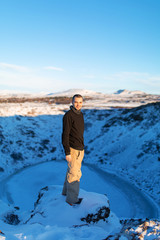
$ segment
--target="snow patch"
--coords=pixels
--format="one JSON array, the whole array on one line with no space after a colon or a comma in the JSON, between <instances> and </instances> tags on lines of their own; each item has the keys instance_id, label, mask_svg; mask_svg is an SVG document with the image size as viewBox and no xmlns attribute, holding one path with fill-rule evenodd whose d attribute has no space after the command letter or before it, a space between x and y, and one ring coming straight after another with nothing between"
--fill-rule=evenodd
<instances>
[{"instance_id":1,"label":"snow patch","mask_svg":"<svg viewBox=\"0 0 160 240\"><path fill-rule=\"evenodd\" d=\"M87 192L81 189L80 195L83 199L82 204L75 206L71 206L65 202L65 197L61 195L62 190L62 186L49 186L41 190L37 201L34 209L31 213L27 212L21 212L18 210L13 210L20 216L21 222L15 226L9 225L0 220L0 224L3 229L5 233L5 239L29 239L27 240L35 239L39 240L46 239L78 239L83 239L87 237L87 239L103 239L110 234L119 231L121 227L119 220L114 213L111 212L109 216L106 216L104 211L98 221L89 223L81 220L89 214L95 215L98 211L104 207L104 206L109 209L109 205L108 198L104 195L93 193ZM7 215L11 210L8 205L8 209L3 210L3 215Z\"/></svg>"}]
</instances>

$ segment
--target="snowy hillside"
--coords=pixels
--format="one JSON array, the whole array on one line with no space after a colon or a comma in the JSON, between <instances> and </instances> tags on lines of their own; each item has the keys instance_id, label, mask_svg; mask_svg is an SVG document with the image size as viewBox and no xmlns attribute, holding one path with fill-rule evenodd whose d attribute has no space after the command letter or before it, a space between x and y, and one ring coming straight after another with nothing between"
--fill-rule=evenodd
<instances>
[{"instance_id":1,"label":"snowy hillside","mask_svg":"<svg viewBox=\"0 0 160 240\"><path fill-rule=\"evenodd\" d=\"M153 198L160 204L160 193L159 189L160 175L160 128L159 124L160 114L160 103L155 103L131 109L95 110L85 111L86 125L86 132L85 134L87 143L86 144L86 162L93 162L99 165L104 169L115 172L129 179L141 189L145 190Z\"/></svg>"},{"instance_id":2,"label":"snowy hillside","mask_svg":"<svg viewBox=\"0 0 160 240\"><path fill-rule=\"evenodd\" d=\"M51 175L45 175L46 181L46 185L42 184L41 176L33 172L27 177L22 178L25 174L20 175L21 169L44 162L52 162L56 164L64 159L64 155L61 143L62 119L64 112L69 108L69 104L55 104L32 102L34 103L0 103L0 178L1 182L0 187L1 206L0 215L0 229L6 233L6 236L2 235L0 239L38 239L76 239L128 239L125 234L133 234L136 240L140 234L145 234L145 239L160 239L160 225L159 221L160 191L159 185L160 181L160 129L159 125L160 113L160 102L155 102L155 98L150 99L150 104L144 104L146 97L142 103L137 101L138 107L132 108L113 108L115 99L110 102L110 107L104 98L88 100L84 103L84 107L83 111L85 120L85 153L84 164L92 164L106 172L113 173L137 187L153 204L157 218L153 223L151 220L140 219L139 221L117 217L118 212L113 212L111 201L111 213L110 218L97 224L80 222L79 214L94 214L97 209L103 205L108 207L107 202L103 204L105 200L103 194L109 194L109 189L98 194L99 187L97 185L97 191L90 193L93 186L92 180L87 186L87 190L81 189L81 194L85 196L86 200L94 193L94 203L98 208L87 207L88 203L84 201L82 206L73 213L72 224L65 225L64 221L60 224L56 225L55 219L53 213L58 209L61 215L64 211L68 211L60 193L61 186L63 183L63 176L59 175L59 181L51 183ZM42 187L48 186L47 191L44 192L38 202L37 207L33 207L28 210L20 194L25 188L26 203L35 202ZM155 238L149 238L149 232L143 232L143 228L146 225L156 233ZM30 187L26 187L25 178L31 179ZM122 97L117 104L122 106L126 100ZM59 169L55 164L54 168L49 167L47 172ZM32 174L38 181L33 185L33 178ZM31 220L27 221L32 213L34 216ZM84 225L80 227L73 227L73 225ZM82 176L82 187L86 186L83 182ZM13 180L16 172L17 179ZM54 199L52 204L52 197L54 194ZM18 188L17 182L21 183ZM44 213L46 220L42 217ZM28 188L31 191L27 194ZM89 176L89 171L85 174ZM87 201L91 204L91 199ZM11 219L15 224L11 224ZM97 176L91 179L97 179ZM45 206L45 202L49 203Z\"/></svg>"},{"instance_id":3,"label":"snowy hillside","mask_svg":"<svg viewBox=\"0 0 160 240\"><path fill-rule=\"evenodd\" d=\"M123 90L119 90L113 94L116 94L123 95L123 97L130 95L134 96L139 95L144 95L142 96L146 95L146 93L141 91L136 90L138 91L131 91L124 89Z\"/></svg>"},{"instance_id":4,"label":"snowy hillside","mask_svg":"<svg viewBox=\"0 0 160 240\"><path fill-rule=\"evenodd\" d=\"M83 97L87 96L91 97L104 96L105 96L104 94L89 90L83 89L71 89L61 92L55 93L51 93L48 95L59 96L66 96L71 97L75 94L77 94L77 93L82 95Z\"/></svg>"}]
</instances>

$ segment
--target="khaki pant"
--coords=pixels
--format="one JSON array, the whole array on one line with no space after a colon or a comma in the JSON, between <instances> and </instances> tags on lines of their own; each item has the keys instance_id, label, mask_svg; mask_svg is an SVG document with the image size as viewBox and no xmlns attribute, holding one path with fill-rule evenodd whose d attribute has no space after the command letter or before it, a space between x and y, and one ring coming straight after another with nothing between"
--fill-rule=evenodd
<instances>
[{"instance_id":1,"label":"khaki pant","mask_svg":"<svg viewBox=\"0 0 160 240\"><path fill-rule=\"evenodd\" d=\"M66 202L73 204L74 203L78 201L79 189L79 185L80 179L82 175L81 170L81 165L84 155L84 150L80 151L81 150L76 150L72 148L70 148L71 152L71 156L72 160L71 162L68 162L68 167L64 184L62 194L65 195L66 195Z\"/></svg>"}]
</instances>

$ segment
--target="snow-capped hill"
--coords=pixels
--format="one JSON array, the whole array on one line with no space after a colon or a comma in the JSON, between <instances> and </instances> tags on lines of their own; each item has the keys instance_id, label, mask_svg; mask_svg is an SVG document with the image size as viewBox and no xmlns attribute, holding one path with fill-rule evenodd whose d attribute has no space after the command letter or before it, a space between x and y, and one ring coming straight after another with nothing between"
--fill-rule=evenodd
<instances>
[{"instance_id":1,"label":"snow-capped hill","mask_svg":"<svg viewBox=\"0 0 160 240\"><path fill-rule=\"evenodd\" d=\"M22 96L29 95L26 93L20 92L12 90L0 90L0 98L8 98L13 97Z\"/></svg>"},{"instance_id":2,"label":"snow-capped hill","mask_svg":"<svg viewBox=\"0 0 160 240\"><path fill-rule=\"evenodd\" d=\"M145 94L146 96L146 93L141 91L135 90L136 91L131 91L124 89L120 90L119 90L113 94L118 95L122 95L120 96L124 95L123 96L127 95L126 96L130 95L134 96L132 95L144 95Z\"/></svg>"},{"instance_id":3,"label":"snow-capped hill","mask_svg":"<svg viewBox=\"0 0 160 240\"><path fill-rule=\"evenodd\" d=\"M1 90L0 92L0 96L1 100L3 98L23 98L27 99L34 98L57 97L71 97L76 94L79 94L83 96L84 97L92 97L90 98L99 97L103 97L107 94L99 93L101 92L96 92L91 90L83 89L70 89L65 91L59 92L49 92L51 93L43 92L32 93L26 92L22 92L6 90Z\"/></svg>"},{"instance_id":4,"label":"snow-capped hill","mask_svg":"<svg viewBox=\"0 0 160 240\"><path fill-rule=\"evenodd\" d=\"M79 94L85 97L86 96L92 97L97 96L101 96L101 95L103 96L104 94L96 92L91 90L81 89L70 89L62 92L52 93L48 94L51 96L62 96L71 97L76 94Z\"/></svg>"},{"instance_id":5,"label":"snow-capped hill","mask_svg":"<svg viewBox=\"0 0 160 240\"><path fill-rule=\"evenodd\" d=\"M26 92L19 91L9 90L1 90L0 93L0 98L33 98L42 97L46 97L47 95L47 93L45 92L34 93Z\"/></svg>"}]
</instances>

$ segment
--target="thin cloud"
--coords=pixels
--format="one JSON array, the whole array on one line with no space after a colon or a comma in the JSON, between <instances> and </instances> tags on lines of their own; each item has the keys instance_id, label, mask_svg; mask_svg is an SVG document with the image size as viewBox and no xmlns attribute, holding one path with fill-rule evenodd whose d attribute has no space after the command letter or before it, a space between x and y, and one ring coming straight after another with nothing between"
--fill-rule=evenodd
<instances>
[{"instance_id":1,"label":"thin cloud","mask_svg":"<svg viewBox=\"0 0 160 240\"><path fill-rule=\"evenodd\" d=\"M149 76L148 78L144 79L140 79L141 83L142 83L149 86L160 87L160 76Z\"/></svg>"},{"instance_id":2,"label":"thin cloud","mask_svg":"<svg viewBox=\"0 0 160 240\"><path fill-rule=\"evenodd\" d=\"M57 83L56 79L44 77L42 74L42 76L39 74L29 73L25 74L21 72L9 72L0 71L0 89L2 86L2 89L5 82L6 89L20 89L29 90L42 91L47 89L47 87L50 88L54 85L55 86L56 81Z\"/></svg>"},{"instance_id":3,"label":"thin cloud","mask_svg":"<svg viewBox=\"0 0 160 240\"><path fill-rule=\"evenodd\" d=\"M64 71L64 69L57 67L51 66L47 66L43 68L46 70L50 70L57 71Z\"/></svg>"},{"instance_id":4,"label":"thin cloud","mask_svg":"<svg viewBox=\"0 0 160 240\"><path fill-rule=\"evenodd\" d=\"M142 77L144 78L149 77L149 74L148 73L134 72L119 72L121 73L117 73L110 76L115 77L122 79L131 78L129 79L133 78L137 78Z\"/></svg>"},{"instance_id":5,"label":"thin cloud","mask_svg":"<svg viewBox=\"0 0 160 240\"><path fill-rule=\"evenodd\" d=\"M105 80L110 80L122 82L138 82L143 80L150 79L151 75L149 73L133 72L118 72L120 73L111 74L104 77Z\"/></svg>"},{"instance_id":6,"label":"thin cloud","mask_svg":"<svg viewBox=\"0 0 160 240\"><path fill-rule=\"evenodd\" d=\"M63 88L67 87L68 83L68 81L66 84L66 80L57 79L56 77L54 78L51 73L51 76L46 76L46 74L42 71L41 73L39 69L34 71L22 72L18 71L14 71L7 69L2 69L2 67L0 64L0 89L4 89L17 90L40 92L44 91L49 92L53 92L60 91L63 85Z\"/></svg>"},{"instance_id":7,"label":"thin cloud","mask_svg":"<svg viewBox=\"0 0 160 240\"><path fill-rule=\"evenodd\" d=\"M0 68L3 69L8 70L12 70L20 72L26 72L30 70L26 67L18 65L5 63L1 62L0 64Z\"/></svg>"},{"instance_id":8,"label":"thin cloud","mask_svg":"<svg viewBox=\"0 0 160 240\"><path fill-rule=\"evenodd\" d=\"M104 80L108 81L108 83L110 82L114 83L117 87L130 88L135 88L135 87L139 89L140 88L144 90L147 89L147 91L152 90L152 92L157 92L157 90L160 86L160 76L158 75L153 75L149 73L143 72L118 72L120 73L111 74L104 77Z\"/></svg>"}]
</instances>

